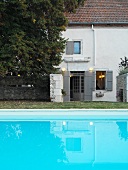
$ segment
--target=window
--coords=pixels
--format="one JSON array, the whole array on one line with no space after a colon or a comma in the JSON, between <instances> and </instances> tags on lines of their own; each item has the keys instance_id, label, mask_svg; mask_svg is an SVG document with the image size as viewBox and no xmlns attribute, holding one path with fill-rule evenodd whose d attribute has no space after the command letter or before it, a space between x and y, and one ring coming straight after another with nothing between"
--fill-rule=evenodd
<instances>
[{"instance_id":1,"label":"window","mask_svg":"<svg viewBox=\"0 0 128 170\"><path fill-rule=\"evenodd\" d=\"M105 87L106 83L105 85L106 75L106 71L96 71L96 90L105 90Z\"/></svg>"},{"instance_id":2,"label":"window","mask_svg":"<svg viewBox=\"0 0 128 170\"><path fill-rule=\"evenodd\" d=\"M81 151L81 138L66 138L66 150L69 151Z\"/></svg>"},{"instance_id":3,"label":"window","mask_svg":"<svg viewBox=\"0 0 128 170\"><path fill-rule=\"evenodd\" d=\"M80 82L80 77L79 76L75 76L74 79L74 91L75 93L79 93L80 87L80 85L79 80Z\"/></svg>"},{"instance_id":4,"label":"window","mask_svg":"<svg viewBox=\"0 0 128 170\"><path fill-rule=\"evenodd\" d=\"M81 42L79 41L74 41L74 54L81 54Z\"/></svg>"},{"instance_id":5,"label":"window","mask_svg":"<svg viewBox=\"0 0 128 170\"><path fill-rule=\"evenodd\" d=\"M84 76L81 76L81 93L84 93Z\"/></svg>"},{"instance_id":6,"label":"window","mask_svg":"<svg viewBox=\"0 0 128 170\"><path fill-rule=\"evenodd\" d=\"M103 90L112 91L113 81L113 72L111 71L96 71L96 90Z\"/></svg>"},{"instance_id":7,"label":"window","mask_svg":"<svg viewBox=\"0 0 128 170\"><path fill-rule=\"evenodd\" d=\"M69 55L77 54L81 54L81 41L68 41L66 45L66 54Z\"/></svg>"}]
</instances>

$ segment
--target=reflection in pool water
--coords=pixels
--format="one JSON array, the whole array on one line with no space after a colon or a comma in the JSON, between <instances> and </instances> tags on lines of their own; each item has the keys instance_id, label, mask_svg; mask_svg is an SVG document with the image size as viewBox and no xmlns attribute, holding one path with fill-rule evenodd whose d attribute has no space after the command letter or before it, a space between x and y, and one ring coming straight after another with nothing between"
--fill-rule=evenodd
<instances>
[{"instance_id":1,"label":"reflection in pool water","mask_svg":"<svg viewBox=\"0 0 128 170\"><path fill-rule=\"evenodd\" d=\"M40 121L23 122L19 121L13 122L0 122L0 169L3 170L41 170L48 169L55 170L53 169L79 170L91 169L98 170L108 170L128 170L128 120L123 121L115 120L88 120L84 121L80 120L53 120L51 121Z\"/></svg>"}]
</instances>

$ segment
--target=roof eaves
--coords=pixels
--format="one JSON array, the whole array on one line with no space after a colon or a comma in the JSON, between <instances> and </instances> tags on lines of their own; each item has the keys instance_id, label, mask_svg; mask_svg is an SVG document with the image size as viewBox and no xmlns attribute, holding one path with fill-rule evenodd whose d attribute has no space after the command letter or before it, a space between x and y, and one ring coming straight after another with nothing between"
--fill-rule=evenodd
<instances>
[{"instance_id":1,"label":"roof eaves","mask_svg":"<svg viewBox=\"0 0 128 170\"><path fill-rule=\"evenodd\" d=\"M127 22L69 22L68 25L104 25L108 24L112 25L115 24L113 25L120 24L126 24L124 25L128 24L128 20Z\"/></svg>"}]
</instances>

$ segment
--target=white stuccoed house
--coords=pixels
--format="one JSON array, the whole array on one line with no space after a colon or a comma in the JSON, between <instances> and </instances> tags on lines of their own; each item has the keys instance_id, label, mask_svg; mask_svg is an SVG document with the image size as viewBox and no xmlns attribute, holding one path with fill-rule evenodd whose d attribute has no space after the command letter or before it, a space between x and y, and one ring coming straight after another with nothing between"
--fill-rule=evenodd
<instances>
[{"instance_id":1,"label":"white stuccoed house","mask_svg":"<svg viewBox=\"0 0 128 170\"><path fill-rule=\"evenodd\" d=\"M122 61L119 59L124 57L124 56L128 57L128 0L119 0L121 1L113 0L86 0L83 6L78 8L75 13L66 15L69 21L68 26L66 30L62 35L67 39L68 39L64 55L63 56L63 61L60 65L60 68L63 72L63 88L66 93L67 94L63 97L63 101L117 101L116 94L116 78L118 74L119 70L119 63Z\"/></svg>"}]
</instances>

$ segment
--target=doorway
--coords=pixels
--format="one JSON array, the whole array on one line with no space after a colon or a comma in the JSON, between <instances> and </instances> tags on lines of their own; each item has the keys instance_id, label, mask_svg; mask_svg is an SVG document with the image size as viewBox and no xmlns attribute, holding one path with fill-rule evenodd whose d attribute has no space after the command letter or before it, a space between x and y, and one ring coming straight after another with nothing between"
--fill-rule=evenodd
<instances>
[{"instance_id":1,"label":"doorway","mask_svg":"<svg viewBox=\"0 0 128 170\"><path fill-rule=\"evenodd\" d=\"M70 72L70 101L83 101L84 99L84 72L80 72L74 71L72 72Z\"/></svg>"}]
</instances>

